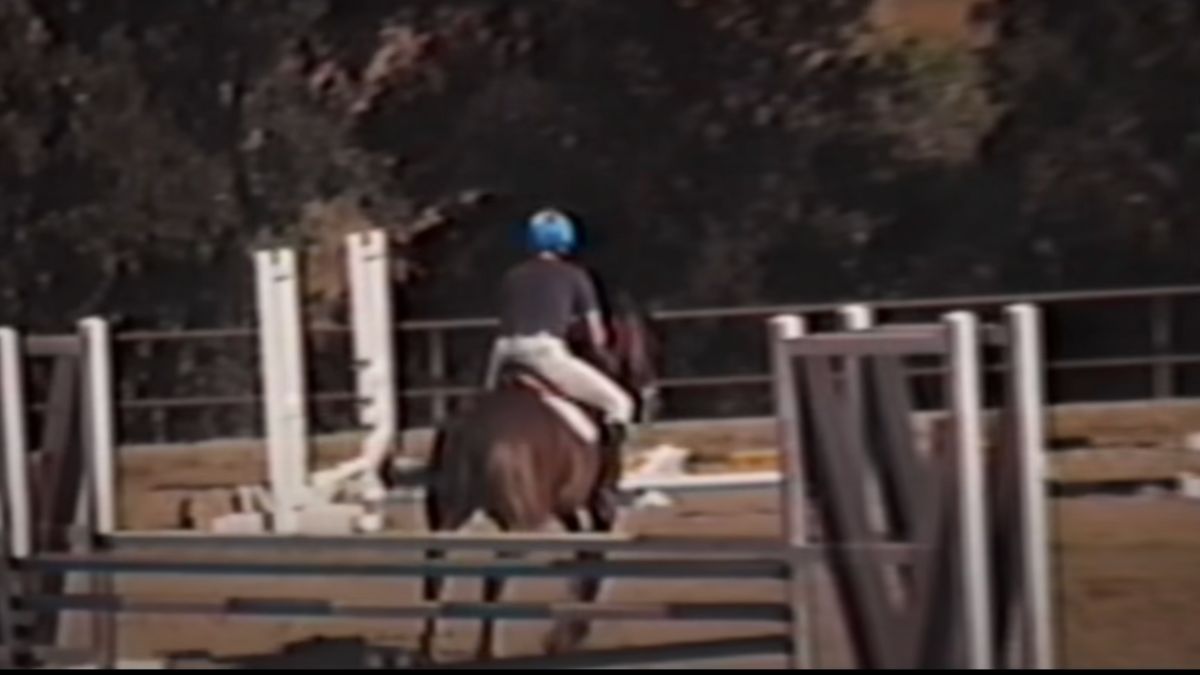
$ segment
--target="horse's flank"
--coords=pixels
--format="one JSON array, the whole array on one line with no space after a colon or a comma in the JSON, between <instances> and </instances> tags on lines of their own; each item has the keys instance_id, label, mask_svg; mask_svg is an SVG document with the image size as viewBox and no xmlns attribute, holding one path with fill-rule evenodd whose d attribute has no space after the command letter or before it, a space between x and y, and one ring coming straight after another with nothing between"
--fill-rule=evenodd
<instances>
[{"instance_id":1,"label":"horse's flank","mask_svg":"<svg viewBox=\"0 0 1200 675\"><path fill-rule=\"evenodd\" d=\"M429 489L437 498L441 522L429 526L447 529L457 528L477 510L481 510L501 528L507 530L531 530L545 527L550 519L585 507L595 484L599 461L597 450L579 440L536 395L522 388L501 388L489 394L470 414L448 424L438 434L428 471Z\"/></svg>"}]
</instances>

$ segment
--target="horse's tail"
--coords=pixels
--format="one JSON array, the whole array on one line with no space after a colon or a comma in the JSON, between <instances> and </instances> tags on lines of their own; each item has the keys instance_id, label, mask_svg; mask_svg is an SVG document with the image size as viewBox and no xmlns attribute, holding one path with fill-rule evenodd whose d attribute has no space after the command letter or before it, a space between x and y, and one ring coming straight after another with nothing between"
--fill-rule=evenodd
<instances>
[{"instance_id":1,"label":"horse's tail","mask_svg":"<svg viewBox=\"0 0 1200 675\"><path fill-rule=\"evenodd\" d=\"M470 470L470 463L462 460L468 449L455 444L471 441L453 425L445 425L436 430L429 459L419 477L425 488L425 501L427 525L431 531L455 529L468 519L480 504L478 497L483 486L474 484L479 482L474 472ZM459 461L451 461L452 452L459 452Z\"/></svg>"}]
</instances>

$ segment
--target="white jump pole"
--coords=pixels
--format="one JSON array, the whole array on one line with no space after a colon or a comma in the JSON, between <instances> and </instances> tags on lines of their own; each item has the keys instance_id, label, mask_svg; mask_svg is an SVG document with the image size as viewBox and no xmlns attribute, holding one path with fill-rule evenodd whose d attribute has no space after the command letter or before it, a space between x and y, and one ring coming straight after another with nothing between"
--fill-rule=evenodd
<instances>
[{"instance_id":1,"label":"white jump pole","mask_svg":"<svg viewBox=\"0 0 1200 675\"><path fill-rule=\"evenodd\" d=\"M318 489L331 490L357 476L363 477L363 492L360 496L367 501L381 503L386 496L384 487L373 473L385 459L399 429L393 332L394 322L390 288L390 255L388 238L382 229L350 234L346 240L347 267L349 271L354 359L359 422L368 427L359 456L320 473L313 480Z\"/></svg>"},{"instance_id":2,"label":"white jump pole","mask_svg":"<svg viewBox=\"0 0 1200 675\"><path fill-rule=\"evenodd\" d=\"M1045 488L1046 434L1043 417L1045 403L1042 376L1041 316L1039 310L1032 304L1015 304L1004 309L1009 325L1012 372L1010 381L1015 390L1015 418L1021 475L1019 485L1022 531L1025 538L1022 544L1023 588L1022 619L1025 666L1036 669L1050 669L1054 667L1053 625L1050 587L1049 534Z\"/></svg>"},{"instance_id":3,"label":"white jump pole","mask_svg":"<svg viewBox=\"0 0 1200 675\"><path fill-rule=\"evenodd\" d=\"M274 499L274 530L280 533L295 533L299 527L299 512L305 502L308 460L308 448L303 346L298 271L295 252L285 249L257 252L255 256L263 391L269 475Z\"/></svg>"},{"instance_id":4,"label":"white jump pole","mask_svg":"<svg viewBox=\"0 0 1200 675\"><path fill-rule=\"evenodd\" d=\"M982 383L978 337L979 331L978 320L972 312L959 311L947 314L942 318L947 328L951 362L949 387L958 455L956 461L958 492L957 516L959 520L959 571L962 582L961 595L966 643L966 667L972 669L989 669L993 667L994 659L990 589L992 585L988 555L989 545L983 458L983 439L981 387Z\"/></svg>"},{"instance_id":5,"label":"white jump pole","mask_svg":"<svg viewBox=\"0 0 1200 675\"><path fill-rule=\"evenodd\" d=\"M398 431L397 381L393 343L394 318L390 290L390 253L387 236L381 229L349 236L348 254L358 282L353 298L357 390L363 402L360 411L360 422L372 428L364 442L363 451L364 471L372 471L384 460Z\"/></svg>"},{"instance_id":6,"label":"white jump pole","mask_svg":"<svg viewBox=\"0 0 1200 675\"><path fill-rule=\"evenodd\" d=\"M6 507L8 517L8 531L10 551L15 558L25 558L32 554L32 521L28 473L28 440L25 417L25 397L19 333L14 328L4 327L0 329L0 415L3 424L4 442Z\"/></svg>"},{"instance_id":7,"label":"white jump pole","mask_svg":"<svg viewBox=\"0 0 1200 675\"><path fill-rule=\"evenodd\" d=\"M111 338L109 325L104 319L92 317L79 322L83 337L86 372L83 406L85 413L87 439L86 445L91 451L91 473L94 503L94 531L102 536L115 533L117 523L115 465L115 424L113 398L115 394L112 372Z\"/></svg>"}]
</instances>

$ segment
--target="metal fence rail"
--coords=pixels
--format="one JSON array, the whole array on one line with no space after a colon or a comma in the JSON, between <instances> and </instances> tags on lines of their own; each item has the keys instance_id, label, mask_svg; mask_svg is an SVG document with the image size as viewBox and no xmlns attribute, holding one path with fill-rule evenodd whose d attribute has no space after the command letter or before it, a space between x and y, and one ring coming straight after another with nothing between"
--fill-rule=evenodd
<instances>
[{"instance_id":1,"label":"metal fence rail","mask_svg":"<svg viewBox=\"0 0 1200 675\"><path fill-rule=\"evenodd\" d=\"M8 600L9 615L81 612L91 615L93 656L102 666L117 663L116 643L111 640L119 616L140 614L219 617L230 619L296 619L388 621L406 619L645 621L752 625L763 631L788 625L794 614L787 600L694 601L690 599L616 602L584 602L571 599L531 601L420 601L401 598L373 603L344 602L322 597L157 597L118 588L116 577L140 579L161 575L212 582L214 578L263 576L311 577L311 581L443 578L639 578L663 580L721 579L726 582L779 583L791 579L798 563L821 564L827 553L821 545L796 547L772 538L637 537L617 535L510 535L484 538L462 533L441 535L357 537L196 536L186 533L135 533L95 537L96 550L89 553L47 552L19 559L4 558L10 573L28 578L73 572L92 580L89 589L80 591L28 588ZM786 636L769 634L721 641L720 650L708 643L678 643L576 654L572 658L626 661L686 660L786 653L793 647ZM444 550L506 551L533 554L566 554L600 550L631 555L617 558L534 560L494 558L487 560L421 559L428 547ZM344 554L348 550L387 552L380 562L317 561L296 552ZM48 646L19 638L7 646L23 664ZM911 548L881 543L863 547L863 554L920 555ZM394 553L408 553L410 560L392 560Z\"/></svg>"},{"instance_id":2,"label":"metal fence rail","mask_svg":"<svg viewBox=\"0 0 1200 675\"><path fill-rule=\"evenodd\" d=\"M1051 403L1109 400L1163 399L1200 394L1200 310L1200 286L1188 286L868 301L883 321L925 321L949 310L970 309L986 315L1009 303L1033 302L1044 308L1052 339L1047 348ZM258 435L260 426L255 331L249 327L174 331L132 331L116 334L123 440L138 443ZM763 320L780 312L809 315L817 328L834 323L839 302L666 310L651 313L664 342L665 366L660 383L665 403L660 419L761 416L769 412L769 384ZM460 402L476 394L487 344L496 324L490 317L406 320L397 326L402 373L401 395L406 428L424 427L443 418ZM348 343L347 326L309 325L309 340L322 343L309 368L314 371L313 411L317 430L353 427L349 357L339 351L339 341ZM187 372L148 372L178 361Z\"/></svg>"}]
</instances>

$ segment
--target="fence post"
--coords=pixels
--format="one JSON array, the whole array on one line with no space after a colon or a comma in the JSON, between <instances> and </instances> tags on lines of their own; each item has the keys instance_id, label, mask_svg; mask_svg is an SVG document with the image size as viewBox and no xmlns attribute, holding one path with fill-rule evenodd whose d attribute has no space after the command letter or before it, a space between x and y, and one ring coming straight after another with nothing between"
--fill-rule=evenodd
<instances>
[{"instance_id":1,"label":"fence post","mask_svg":"<svg viewBox=\"0 0 1200 675\"><path fill-rule=\"evenodd\" d=\"M966 647L965 659L966 667L972 669L991 669L994 663L992 620L990 608L991 577L988 556L986 490L984 477L980 355L978 320L972 312L958 311L943 316L948 332L951 366L948 381L957 452L954 460L957 477L958 504L955 509L957 519L958 569L961 597L956 599L961 603Z\"/></svg>"},{"instance_id":2,"label":"fence post","mask_svg":"<svg viewBox=\"0 0 1200 675\"><path fill-rule=\"evenodd\" d=\"M1021 593L1023 668L1050 669L1054 667L1053 608L1050 599L1050 565L1048 549L1050 545L1046 493L1046 435L1044 418L1043 364L1041 318L1038 308L1030 304L1016 304L1005 308L1009 330L1010 380L1017 435L1016 452L1020 475L1016 477L1020 499L1022 587Z\"/></svg>"},{"instance_id":3,"label":"fence post","mask_svg":"<svg viewBox=\"0 0 1200 675\"><path fill-rule=\"evenodd\" d=\"M866 432L869 425L866 395L864 389L866 369L864 365L867 359L859 356L851 356L844 359L844 384L849 414L853 422L847 431L857 437L856 443L861 447L870 449L874 447ZM859 303L843 305L837 309L842 331L863 331L872 329L876 323L876 315L873 308L866 304ZM866 481L870 495L869 510L872 526L880 533L886 532L887 526L886 509L882 486L876 477L868 476Z\"/></svg>"},{"instance_id":4,"label":"fence post","mask_svg":"<svg viewBox=\"0 0 1200 675\"><path fill-rule=\"evenodd\" d=\"M865 405L863 387L863 357L847 357L845 361L844 379L847 398L850 403L854 422L852 428L861 432L865 423ZM859 331L871 329L876 321L871 307L864 304L851 304L840 307L838 311L843 331ZM865 446L865 439L860 442Z\"/></svg>"},{"instance_id":5,"label":"fence post","mask_svg":"<svg viewBox=\"0 0 1200 675\"><path fill-rule=\"evenodd\" d=\"M796 381L792 358L787 341L802 337L806 331L803 318L793 315L782 315L770 319L770 353L774 387L778 441L783 472L781 513L791 559L789 563L791 574L790 584L792 616L790 666L795 669L808 669L814 665L812 628L809 616L810 600L808 563L796 554L809 543L806 518L807 500L805 485L801 425L801 413L796 400Z\"/></svg>"},{"instance_id":6,"label":"fence post","mask_svg":"<svg viewBox=\"0 0 1200 675\"><path fill-rule=\"evenodd\" d=\"M1170 399L1174 395L1175 363L1164 360L1157 360L1171 357L1173 350L1173 336L1174 320L1172 299L1168 296L1154 297L1151 303L1151 343L1156 360L1153 366L1153 397L1157 399Z\"/></svg>"},{"instance_id":7,"label":"fence post","mask_svg":"<svg viewBox=\"0 0 1200 675\"><path fill-rule=\"evenodd\" d=\"M29 454L27 429L25 421L26 407L21 358L20 337L17 331L11 328L0 328L0 375L3 379L0 391L0 402L4 435L6 511L10 553L17 558L27 557L32 551L32 515L29 486L28 461Z\"/></svg>"},{"instance_id":8,"label":"fence post","mask_svg":"<svg viewBox=\"0 0 1200 675\"><path fill-rule=\"evenodd\" d=\"M156 443L168 443L167 420L167 410L161 407L155 407L150 411L151 421L154 430L153 435Z\"/></svg>"},{"instance_id":9,"label":"fence post","mask_svg":"<svg viewBox=\"0 0 1200 675\"><path fill-rule=\"evenodd\" d=\"M86 367L82 409L86 422L86 446L91 452L90 463L95 513L94 526L96 534L109 535L116 531L115 462L116 449L113 400L115 393L112 376L110 328L105 320L93 317L81 321L83 336L83 361Z\"/></svg>"},{"instance_id":10,"label":"fence post","mask_svg":"<svg viewBox=\"0 0 1200 675\"><path fill-rule=\"evenodd\" d=\"M448 413L447 398L442 389L446 375L446 358L445 335L441 329L434 328L429 330L429 371L430 379L434 389L432 396L432 420L435 425L441 423Z\"/></svg>"}]
</instances>

